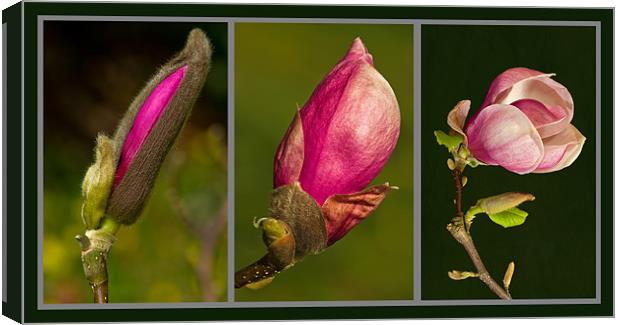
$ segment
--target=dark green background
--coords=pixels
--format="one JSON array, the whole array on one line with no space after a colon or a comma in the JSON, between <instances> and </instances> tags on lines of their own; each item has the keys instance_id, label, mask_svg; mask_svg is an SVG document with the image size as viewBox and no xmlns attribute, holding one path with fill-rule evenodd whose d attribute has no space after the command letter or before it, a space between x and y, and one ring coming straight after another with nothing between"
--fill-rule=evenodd
<instances>
[{"instance_id":1,"label":"dark green background","mask_svg":"<svg viewBox=\"0 0 620 325\"><path fill-rule=\"evenodd\" d=\"M472 99L471 116L480 106L493 79L508 67L525 67L557 74L554 79L566 86L571 93L575 104L575 114L572 122L587 138L583 151L573 165L557 173L517 175L498 167L467 168L465 174L470 178L464 192L463 209L474 204L476 199L508 191L530 192L536 196L536 200L521 206L530 213L525 225L505 230L485 217L477 217L472 228L472 234L481 255L493 277L500 282L507 264L513 259L516 264L516 270L512 281L511 292L514 298L595 298L595 292L595 31L595 27L453 26L423 26L422 31L422 189L422 299L496 298L479 280L451 281L446 274L450 269L470 270L474 267L463 249L444 228L454 214L454 186L446 164L448 152L434 141L433 130L439 129L447 131L446 115L460 99Z\"/></svg>"},{"instance_id":2,"label":"dark green background","mask_svg":"<svg viewBox=\"0 0 620 325\"><path fill-rule=\"evenodd\" d=\"M271 191L274 153L298 107L302 107L316 86L346 53L355 37L360 36L373 56L376 68L391 84L399 102L401 113L401 134L394 152L384 169L371 184L379 184L386 181L399 186L401 190L391 192L376 211L343 238L318 256L311 256L276 277L272 284L260 290L240 289L235 292L236 301L259 300L365 300L411 299L413 288L413 156L412 140L413 46L413 27L409 25L305 24L235 24L235 47L235 258L236 270L254 261L266 253L260 232L252 226L252 217L266 215Z\"/></svg>"}]
</instances>

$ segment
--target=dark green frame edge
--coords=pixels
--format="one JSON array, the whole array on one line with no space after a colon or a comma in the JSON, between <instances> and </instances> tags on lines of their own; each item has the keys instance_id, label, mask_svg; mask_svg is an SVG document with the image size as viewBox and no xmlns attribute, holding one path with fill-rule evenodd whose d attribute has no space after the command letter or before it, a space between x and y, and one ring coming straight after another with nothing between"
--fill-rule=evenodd
<instances>
[{"instance_id":1,"label":"dark green frame edge","mask_svg":"<svg viewBox=\"0 0 620 325\"><path fill-rule=\"evenodd\" d=\"M2 303L2 312L5 316L18 322L22 321L22 262L21 245L22 241L21 220L21 203L22 185L21 180L22 160L21 136L22 132L21 115L21 97L22 83L21 62L22 58L21 47L22 18L21 14L22 4L18 3L2 11L2 23L6 24L7 34L5 54L7 55L6 76L6 107L2 107L6 118L4 122L4 134L6 173L2 176L6 183L6 191L5 195L6 214L2 216L6 221L5 240L7 255L3 257L2 263L6 263L6 276L7 282L3 284L6 288L6 296Z\"/></svg>"},{"instance_id":2,"label":"dark green frame edge","mask_svg":"<svg viewBox=\"0 0 620 325\"><path fill-rule=\"evenodd\" d=\"M207 320L254 320L412 318L516 317L585 316L613 316L613 89L613 9L493 8L422 7L328 6L248 5L154 4L119 3L24 3L24 73L25 83L24 110L24 134L25 238L34 239L24 241L24 277L24 322L190 321ZM154 16L305 18L418 19L520 20L597 21L601 24L601 247L601 304L539 305L498 305L436 306L316 307L228 308L195 308L133 309L120 313L110 310L37 310L37 178L37 15Z\"/></svg>"}]
</instances>

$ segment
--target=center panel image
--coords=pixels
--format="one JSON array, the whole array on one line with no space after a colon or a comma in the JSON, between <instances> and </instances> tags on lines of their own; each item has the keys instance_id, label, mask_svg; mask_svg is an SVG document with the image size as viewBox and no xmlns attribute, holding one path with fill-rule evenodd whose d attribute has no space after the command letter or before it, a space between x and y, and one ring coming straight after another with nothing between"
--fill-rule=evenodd
<instances>
[{"instance_id":1,"label":"center panel image","mask_svg":"<svg viewBox=\"0 0 620 325\"><path fill-rule=\"evenodd\" d=\"M235 301L411 300L413 294L413 25L339 24L237 23L235 27L234 143L235 147Z\"/></svg>"}]
</instances>

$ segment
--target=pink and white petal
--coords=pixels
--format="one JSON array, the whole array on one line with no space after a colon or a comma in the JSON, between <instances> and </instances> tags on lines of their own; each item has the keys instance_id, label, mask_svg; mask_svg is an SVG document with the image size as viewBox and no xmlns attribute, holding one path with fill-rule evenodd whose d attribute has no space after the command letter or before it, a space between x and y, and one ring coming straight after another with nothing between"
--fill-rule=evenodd
<instances>
[{"instance_id":1,"label":"pink and white petal","mask_svg":"<svg viewBox=\"0 0 620 325\"><path fill-rule=\"evenodd\" d=\"M349 232L353 228L367 217L378 207L392 187L387 182L385 184L374 186L359 192L345 195L333 195L328 198L322 206L322 210L324 217L327 231L328 239L327 245L330 246Z\"/></svg>"},{"instance_id":2,"label":"pink and white petal","mask_svg":"<svg viewBox=\"0 0 620 325\"><path fill-rule=\"evenodd\" d=\"M339 85L345 89L334 104L322 102L319 107L305 106L300 113L304 128L305 146L305 157L299 180L304 190L314 197L318 204L322 205L329 196L335 193L341 194L357 192L365 188L380 171L386 163L395 147L400 129L400 113L396 97L390 85L376 69L365 62L355 63L355 71L351 72L345 85Z\"/></svg>"},{"instance_id":3,"label":"pink and white petal","mask_svg":"<svg viewBox=\"0 0 620 325\"><path fill-rule=\"evenodd\" d=\"M537 100L531 99L523 99L513 102L511 105L518 107L521 111L525 113L537 129L542 139L557 134L566 128L567 119L566 110L560 106L547 106Z\"/></svg>"},{"instance_id":4,"label":"pink and white petal","mask_svg":"<svg viewBox=\"0 0 620 325\"><path fill-rule=\"evenodd\" d=\"M323 200L334 192L329 193L328 186L322 186L323 179L319 179L317 173L323 168L327 160L333 171L346 170L347 162L338 163L345 158L337 154L333 162L323 157L323 146L329 142L329 135L330 125L333 121L333 117L339 109L341 100L346 96L345 90L349 81L357 73L360 65L368 65L367 60L354 60L350 58L360 51L356 50L352 53L348 53L342 61L323 79L299 113L304 131L304 164L299 175L299 180L306 192L315 198L320 206L322 203L317 196L322 196ZM338 180L332 178L332 182Z\"/></svg>"},{"instance_id":5,"label":"pink and white petal","mask_svg":"<svg viewBox=\"0 0 620 325\"><path fill-rule=\"evenodd\" d=\"M297 112L291 124L277 150L274 161L274 188L298 181L301 170L303 166L304 156L304 138L303 129L299 112Z\"/></svg>"},{"instance_id":6,"label":"pink and white petal","mask_svg":"<svg viewBox=\"0 0 620 325\"><path fill-rule=\"evenodd\" d=\"M469 100L460 100L449 113L447 118L447 122L450 127L459 134L463 135L465 139L465 143L467 143L467 136L463 130L468 113L470 109L471 101Z\"/></svg>"},{"instance_id":7,"label":"pink and white petal","mask_svg":"<svg viewBox=\"0 0 620 325\"><path fill-rule=\"evenodd\" d=\"M368 64L373 65L373 60L372 56L368 51L366 47L360 37L354 38L354 40L348 52L345 57L342 61L348 61L361 59L366 61Z\"/></svg>"},{"instance_id":8,"label":"pink and white petal","mask_svg":"<svg viewBox=\"0 0 620 325\"><path fill-rule=\"evenodd\" d=\"M479 111L475 119L471 120L466 130L469 142L468 147L475 158L489 165L499 165L508 170L518 174L527 174L536 169L544 157L544 149L542 141L536 129L525 114L515 106L500 104L493 104Z\"/></svg>"},{"instance_id":9,"label":"pink and white petal","mask_svg":"<svg viewBox=\"0 0 620 325\"><path fill-rule=\"evenodd\" d=\"M571 96L565 87L548 77L550 75L542 75L523 80L517 83L510 89L505 92L497 98L497 103L516 105L520 100L529 99L537 101L544 105L548 110L552 110L553 114L548 116L552 118L539 128L542 139L556 134L560 132L569 124L573 117L574 104Z\"/></svg>"},{"instance_id":10,"label":"pink and white petal","mask_svg":"<svg viewBox=\"0 0 620 325\"><path fill-rule=\"evenodd\" d=\"M497 98L500 94L511 88L513 85L522 80L533 77L537 76L544 75L544 73L534 70L525 68L518 67L520 68L512 68L507 70L503 72L495 78L491 85L484 101L481 107L483 108L492 104L498 103Z\"/></svg>"},{"instance_id":11,"label":"pink and white petal","mask_svg":"<svg viewBox=\"0 0 620 325\"><path fill-rule=\"evenodd\" d=\"M545 155L542 162L534 172L535 173L547 173L557 171L569 166L574 162L581 152L586 139L580 131L571 124L563 131L554 136L544 139L543 142L545 150Z\"/></svg>"}]
</instances>

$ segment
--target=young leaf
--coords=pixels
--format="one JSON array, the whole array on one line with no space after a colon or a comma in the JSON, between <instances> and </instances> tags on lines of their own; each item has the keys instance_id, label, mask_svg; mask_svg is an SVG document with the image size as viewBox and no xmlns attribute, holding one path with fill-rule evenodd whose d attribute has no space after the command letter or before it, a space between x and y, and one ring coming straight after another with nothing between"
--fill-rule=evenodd
<instances>
[{"instance_id":1,"label":"young leaf","mask_svg":"<svg viewBox=\"0 0 620 325\"><path fill-rule=\"evenodd\" d=\"M510 209L497 213L492 214L488 214L489 217L493 222L506 228L518 226L524 223L528 214L526 211L521 210L517 208L510 208Z\"/></svg>"},{"instance_id":2,"label":"young leaf","mask_svg":"<svg viewBox=\"0 0 620 325\"><path fill-rule=\"evenodd\" d=\"M437 141L439 145L442 145L446 147L450 152L457 148L463 141L463 136L459 134L451 135L449 135L444 132L440 130L435 130L434 133Z\"/></svg>"}]
</instances>

